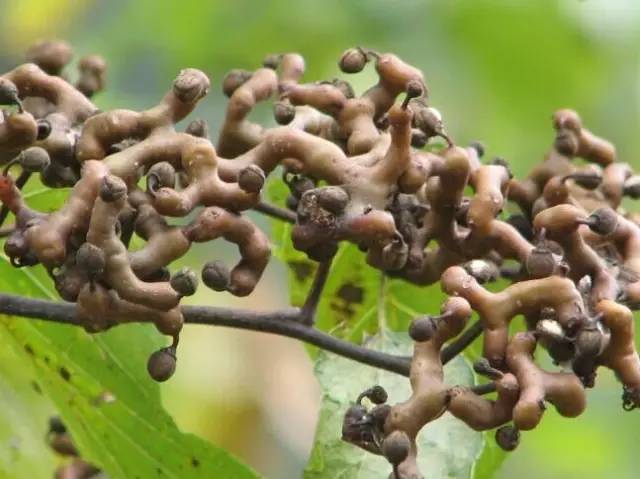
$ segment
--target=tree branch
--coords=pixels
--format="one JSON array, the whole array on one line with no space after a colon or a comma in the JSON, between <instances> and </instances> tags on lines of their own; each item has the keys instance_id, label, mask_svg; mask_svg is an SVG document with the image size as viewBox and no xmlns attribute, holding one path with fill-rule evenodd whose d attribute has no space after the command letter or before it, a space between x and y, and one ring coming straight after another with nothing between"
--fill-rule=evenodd
<instances>
[{"instance_id":1,"label":"tree branch","mask_svg":"<svg viewBox=\"0 0 640 479\"><path fill-rule=\"evenodd\" d=\"M345 341L303 324L301 310L297 308L292 308L267 312L258 312L250 310L203 306L183 306L182 310L186 324L203 324L235 328L269 333L298 339L344 357L375 367L406 376L409 375L410 362L405 358L373 350ZM57 302L0 293L0 313L79 326L80 325L75 316L75 303Z\"/></svg>"},{"instance_id":2,"label":"tree branch","mask_svg":"<svg viewBox=\"0 0 640 479\"><path fill-rule=\"evenodd\" d=\"M410 358L393 355L371 349L342 340L304 324L301 308L291 308L266 312L260 312L244 309L227 308L208 306L181 306L186 323L220 326L269 333L301 340L325 350L358 362L408 377L410 369ZM0 314L4 314L77 326L82 326L75 316L76 304L68 302L59 302L0 293ZM477 394L485 394L495 391L495 384L489 383L469 387ZM473 324L466 333L475 328Z\"/></svg>"},{"instance_id":3,"label":"tree branch","mask_svg":"<svg viewBox=\"0 0 640 479\"><path fill-rule=\"evenodd\" d=\"M295 212L261 201L256 205L253 209L268 216L291 223L295 223L297 216Z\"/></svg>"},{"instance_id":4,"label":"tree branch","mask_svg":"<svg viewBox=\"0 0 640 479\"><path fill-rule=\"evenodd\" d=\"M301 309L302 322L308 326L312 326L315 322L315 315L321 296L321 294L327 281L331 267L332 262L332 258L330 259L319 263L311 288L304 304Z\"/></svg>"}]
</instances>

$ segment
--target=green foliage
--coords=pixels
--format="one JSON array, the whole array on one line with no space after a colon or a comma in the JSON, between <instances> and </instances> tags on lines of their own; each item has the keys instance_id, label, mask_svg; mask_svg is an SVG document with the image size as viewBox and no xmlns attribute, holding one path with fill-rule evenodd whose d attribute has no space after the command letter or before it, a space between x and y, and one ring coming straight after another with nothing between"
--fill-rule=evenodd
<instances>
[{"instance_id":1,"label":"green foliage","mask_svg":"<svg viewBox=\"0 0 640 479\"><path fill-rule=\"evenodd\" d=\"M374 349L396 354L412 355L412 343L407 333L408 324L418 315L437 313L444 298L439 286L419 287L400 280L387 278L379 271L367 265L364 254L354 245L342 244L332 262L331 271L317 310L316 324L319 329ZM390 469L385 460L340 440L343 414L360 392L375 384L381 384L390 394L389 404L406 400L411 392L408 379L353 362L330 353L312 351L316 360L315 371L322 389L322 405L312 454L305 474L305 478L386 478ZM466 478L487 479L504 458L504 452L495 446L491 433L477 433L448 414L425 428L419 437L419 460L424 475L430 478ZM293 249L290 239L291 226L280 221L274 221L272 228L277 257L287 265L292 304L301 306L313 280L316 264L300 252ZM468 361L460 357L446 367L446 380L451 384L472 384L474 378ZM271 180L268 186L269 196L274 203L283 206L289 190L279 180Z\"/></svg>"},{"instance_id":2,"label":"green foliage","mask_svg":"<svg viewBox=\"0 0 640 479\"><path fill-rule=\"evenodd\" d=\"M390 404L406 400L411 394L410 382L404 377L362 365L326 352L321 352L316 363L315 371L323 391L322 408L316 433L316 440L305 475L306 479L334 478L339 479L387 479L391 468L385 458L372 454L340 440L343 414L360 392L375 384L380 384L388 391ZM483 435L470 429L463 423L448 414L426 426L418 439L419 465L425 477L436 479L444 478L455 479L472 478L473 463L483 446ZM394 354L411 354L412 342L405 333L394 333L382 328L378 334L366 341L368 347ZM460 357L445 366L445 379L452 384L470 384L473 380L473 374L468 364Z\"/></svg>"},{"instance_id":3,"label":"green foliage","mask_svg":"<svg viewBox=\"0 0 640 479\"><path fill-rule=\"evenodd\" d=\"M47 428L46 417L55 407L70 431L83 458L101 467L113 478L144 478L161 477L186 478L216 477L253 478L257 475L226 452L192 435L181 433L161 405L159 386L147 376L146 362L150 353L162 346L164 341L152 325L132 324L96 335L88 335L81 328L0 316L0 341L10 363L3 363L3 370L11 363L11 374L0 373L0 403L4 406L0 412L0 424L9 424L2 432L10 444L15 443L15 451L0 454L0 470L12 478L47 477L51 474L51 453L44 451L44 438ZM5 256L0 256L0 290L28 296L56 298L43 270L14 270ZM41 195L38 199L51 207L55 206L58 197ZM33 461L36 452L44 458Z\"/></svg>"}]
</instances>

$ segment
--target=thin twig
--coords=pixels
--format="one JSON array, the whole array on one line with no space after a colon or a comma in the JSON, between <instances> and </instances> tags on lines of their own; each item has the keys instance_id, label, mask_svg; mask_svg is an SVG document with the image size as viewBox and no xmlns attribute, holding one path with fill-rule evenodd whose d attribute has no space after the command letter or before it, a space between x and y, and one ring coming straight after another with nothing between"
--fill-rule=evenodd
<instances>
[{"instance_id":1,"label":"thin twig","mask_svg":"<svg viewBox=\"0 0 640 479\"><path fill-rule=\"evenodd\" d=\"M268 333L299 339L323 349L358 362L403 375L408 377L410 364L405 358L369 349L337 338L301 323L301 309L292 308L267 312L258 312L249 310L202 306L182 306L185 323L222 326ZM6 294L0 294L0 313L50 321L71 325L80 325L75 316L75 303L49 301Z\"/></svg>"},{"instance_id":2,"label":"thin twig","mask_svg":"<svg viewBox=\"0 0 640 479\"><path fill-rule=\"evenodd\" d=\"M410 359L374 350L339 339L316 329L305 325L300 321L301 309L291 308L267 312L207 306L181 306L185 323L228 327L274 334L301 340L325 350L364 364L408 377L410 370ZM76 304L68 302L58 302L0 293L0 314L5 314L75 326L81 325L76 316ZM469 387L472 391L480 395L495 392L495 384L488 383Z\"/></svg>"},{"instance_id":3,"label":"thin twig","mask_svg":"<svg viewBox=\"0 0 640 479\"><path fill-rule=\"evenodd\" d=\"M295 223L297 216L295 212L286 209L264 202L260 202L253 208L254 210L274 218L282 220L291 223Z\"/></svg>"},{"instance_id":4,"label":"thin twig","mask_svg":"<svg viewBox=\"0 0 640 479\"><path fill-rule=\"evenodd\" d=\"M447 363L460 353L482 334L483 330L483 326L480 320L478 320L473 324L452 342L447 345L441 352L441 359L443 364Z\"/></svg>"},{"instance_id":5,"label":"thin twig","mask_svg":"<svg viewBox=\"0 0 640 479\"><path fill-rule=\"evenodd\" d=\"M315 322L315 315L321 296L321 294L327 281L331 267L332 258L319 264L311 287L305 302L301 309L302 323L308 326L313 326Z\"/></svg>"},{"instance_id":6,"label":"thin twig","mask_svg":"<svg viewBox=\"0 0 640 479\"><path fill-rule=\"evenodd\" d=\"M7 225L0 227L0 238L2 238L6 237L10 235L14 232L15 228L15 224L10 224L12 225Z\"/></svg>"}]
</instances>

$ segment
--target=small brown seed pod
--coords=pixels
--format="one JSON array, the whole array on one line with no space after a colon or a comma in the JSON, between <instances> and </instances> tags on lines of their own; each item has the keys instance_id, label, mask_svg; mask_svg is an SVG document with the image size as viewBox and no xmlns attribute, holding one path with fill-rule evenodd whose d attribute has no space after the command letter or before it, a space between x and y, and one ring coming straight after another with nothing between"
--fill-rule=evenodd
<instances>
[{"instance_id":1,"label":"small brown seed pod","mask_svg":"<svg viewBox=\"0 0 640 479\"><path fill-rule=\"evenodd\" d=\"M412 339L417 342L423 342L427 341L431 339L435 333L437 326L433 318L429 316L423 316L413 320L409 328L409 334Z\"/></svg>"},{"instance_id":2,"label":"small brown seed pod","mask_svg":"<svg viewBox=\"0 0 640 479\"><path fill-rule=\"evenodd\" d=\"M332 213L338 215L342 213L346 207L349 201L349 195L344 189L338 186L328 186L314 190L317 197L318 204L323 208Z\"/></svg>"},{"instance_id":3,"label":"small brown seed pod","mask_svg":"<svg viewBox=\"0 0 640 479\"><path fill-rule=\"evenodd\" d=\"M190 268L182 268L170 280L171 287L182 296L190 296L196 293L198 283L198 279L195 273Z\"/></svg>"},{"instance_id":4,"label":"small brown seed pod","mask_svg":"<svg viewBox=\"0 0 640 479\"><path fill-rule=\"evenodd\" d=\"M503 426L497 429L495 435L495 440L499 447L506 451L512 451L516 449L519 444L520 440L520 434L519 430L512 426L508 425L507 426Z\"/></svg>"},{"instance_id":5,"label":"small brown seed pod","mask_svg":"<svg viewBox=\"0 0 640 479\"><path fill-rule=\"evenodd\" d=\"M526 265L525 263L526 270L530 277L535 279L544 278L550 276L554 273L557 263L553 253L549 249L542 247L536 247L531 251L526 260Z\"/></svg>"},{"instance_id":6,"label":"small brown seed pod","mask_svg":"<svg viewBox=\"0 0 640 479\"><path fill-rule=\"evenodd\" d=\"M15 84L11 81L4 78L0 78L0 105L16 105L20 104L19 94L18 89Z\"/></svg>"},{"instance_id":7,"label":"small brown seed pod","mask_svg":"<svg viewBox=\"0 0 640 479\"><path fill-rule=\"evenodd\" d=\"M92 278L96 277L102 274L105 268L106 262L105 256L102 250L96 246L90 243L84 243L78 250L76 254L76 264L81 268Z\"/></svg>"},{"instance_id":8,"label":"small brown seed pod","mask_svg":"<svg viewBox=\"0 0 640 479\"><path fill-rule=\"evenodd\" d=\"M188 124L185 130L185 132L193 136L201 138L209 138L209 129L207 121L203 119L195 119Z\"/></svg>"},{"instance_id":9,"label":"small brown seed pod","mask_svg":"<svg viewBox=\"0 0 640 479\"><path fill-rule=\"evenodd\" d=\"M149 358L147 365L147 369L150 376L157 382L163 382L169 379L175 373L177 359L175 347L166 347L152 353Z\"/></svg>"},{"instance_id":10,"label":"small brown seed pod","mask_svg":"<svg viewBox=\"0 0 640 479\"><path fill-rule=\"evenodd\" d=\"M104 201L108 203L116 201L123 197L127 192L127 187L124 181L118 177L111 175L104 177L100 186L100 198Z\"/></svg>"},{"instance_id":11,"label":"small brown seed pod","mask_svg":"<svg viewBox=\"0 0 640 479\"><path fill-rule=\"evenodd\" d=\"M222 89L225 96L231 97L237 88L239 87L252 77L252 73L246 70L234 69L227 73L223 79L222 84Z\"/></svg>"},{"instance_id":12,"label":"small brown seed pod","mask_svg":"<svg viewBox=\"0 0 640 479\"><path fill-rule=\"evenodd\" d=\"M279 101L274 103L273 107L273 111L274 117L276 121L279 125L287 125L292 122L295 117L296 113L295 107L288 102L284 101Z\"/></svg>"},{"instance_id":13,"label":"small brown seed pod","mask_svg":"<svg viewBox=\"0 0 640 479\"><path fill-rule=\"evenodd\" d=\"M174 188L176 181L176 172L174 167L167 161L157 163L150 168L147 174L147 189L152 193L163 187Z\"/></svg>"},{"instance_id":14,"label":"small brown seed pod","mask_svg":"<svg viewBox=\"0 0 640 479\"><path fill-rule=\"evenodd\" d=\"M588 224L591 230L600 235L607 236L614 232L618 223L618 216L616 212L609 208L602 208L597 210L590 215Z\"/></svg>"},{"instance_id":15,"label":"small brown seed pod","mask_svg":"<svg viewBox=\"0 0 640 479\"><path fill-rule=\"evenodd\" d=\"M51 162L50 157L46 150L40 147L34 146L23 150L19 156L19 160L20 164L25 171L34 172L34 173L41 172L49 166Z\"/></svg>"},{"instance_id":16,"label":"small brown seed pod","mask_svg":"<svg viewBox=\"0 0 640 479\"><path fill-rule=\"evenodd\" d=\"M208 287L216 291L224 291L228 289L230 284L230 271L224 262L217 260L205 264L201 276L204 284Z\"/></svg>"},{"instance_id":17,"label":"small brown seed pod","mask_svg":"<svg viewBox=\"0 0 640 479\"><path fill-rule=\"evenodd\" d=\"M259 167L255 165L250 165L240 171L238 177L238 184L241 189L249 193L256 193L260 192L264 185L265 181L265 175L263 170Z\"/></svg>"},{"instance_id":18,"label":"small brown seed pod","mask_svg":"<svg viewBox=\"0 0 640 479\"><path fill-rule=\"evenodd\" d=\"M361 72L368 60L366 54L359 48L352 48L345 51L342 56L339 62L339 67L342 72L351 74Z\"/></svg>"},{"instance_id":19,"label":"small brown seed pod","mask_svg":"<svg viewBox=\"0 0 640 479\"><path fill-rule=\"evenodd\" d=\"M407 434L402 431L397 430L394 431L385 438L382 445L382 451L384 456L392 465L396 466L403 462L408 456L411 449L411 442Z\"/></svg>"}]
</instances>

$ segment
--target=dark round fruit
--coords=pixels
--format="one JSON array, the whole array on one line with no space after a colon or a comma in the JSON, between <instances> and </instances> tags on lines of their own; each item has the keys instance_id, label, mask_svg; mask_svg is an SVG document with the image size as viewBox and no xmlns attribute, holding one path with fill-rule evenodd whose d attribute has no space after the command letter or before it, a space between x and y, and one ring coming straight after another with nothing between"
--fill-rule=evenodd
<instances>
[{"instance_id":1,"label":"dark round fruit","mask_svg":"<svg viewBox=\"0 0 640 479\"><path fill-rule=\"evenodd\" d=\"M339 62L339 68L345 73L357 73L361 71L367 63L367 59L365 54L360 49L356 48L352 48L345 51L342 56Z\"/></svg>"},{"instance_id":2,"label":"dark round fruit","mask_svg":"<svg viewBox=\"0 0 640 479\"><path fill-rule=\"evenodd\" d=\"M519 444L520 438L520 434L519 430L512 426L504 426L497 429L495 435L495 440L499 447L506 451L512 451L516 449Z\"/></svg>"},{"instance_id":3,"label":"dark round fruit","mask_svg":"<svg viewBox=\"0 0 640 479\"><path fill-rule=\"evenodd\" d=\"M282 55L278 54L269 54L263 61L263 67L275 70L279 66Z\"/></svg>"},{"instance_id":4,"label":"dark round fruit","mask_svg":"<svg viewBox=\"0 0 640 479\"><path fill-rule=\"evenodd\" d=\"M388 398L388 395L386 391L383 387L379 385L375 385L368 390L366 396L375 404L382 404L386 402Z\"/></svg>"},{"instance_id":5,"label":"dark round fruit","mask_svg":"<svg viewBox=\"0 0 640 479\"><path fill-rule=\"evenodd\" d=\"M304 176L297 176L292 180L290 181L289 186L292 195L299 199L307 191L315 188L315 184L312 179Z\"/></svg>"},{"instance_id":6,"label":"dark round fruit","mask_svg":"<svg viewBox=\"0 0 640 479\"><path fill-rule=\"evenodd\" d=\"M428 141L428 136L422 131L416 129L412 131L411 140L411 146L415 148L422 148L426 145Z\"/></svg>"},{"instance_id":7,"label":"dark round fruit","mask_svg":"<svg viewBox=\"0 0 640 479\"><path fill-rule=\"evenodd\" d=\"M209 138L209 130L207 121L203 119L195 119L188 124L185 130L186 133L196 137L203 138Z\"/></svg>"},{"instance_id":8,"label":"dark round fruit","mask_svg":"<svg viewBox=\"0 0 640 479\"><path fill-rule=\"evenodd\" d=\"M4 78L0 78L0 105L13 105L19 102L18 90L16 86L13 82L9 80Z\"/></svg>"},{"instance_id":9,"label":"dark round fruit","mask_svg":"<svg viewBox=\"0 0 640 479\"><path fill-rule=\"evenodd\" d=\"M189 268L182 268L171 278L170 283L171 287L182 296L191 296L196 292L198 284L198 279L196 274Z\"/></svg>"},{"instance_id":10,"label":"dark round fruit","mask_svg":"<svg viewBox=\"0 0 640 479\"><path fill-rule=\"evenodd\" d=\"M174 81L173 86L173 92L178 99L184 103L192 103L203 97L208 92L209 84L209 79L199 70L191 68L187 68L182 70Z\"/></svg>"},{"instance_id":11,"label":"dark round fruit","mask_svg":"<svg viewBox=\"0 0 640 479\"><path fill-rule=\"evenodd\" d=\"M296 112L295 107L288 102L283 101L279 101L274 103L273 108L274 117L276 121L280 125L288 125L295 118Z\"/></svg>"},{"instance_id":12,"label":"dark round fruit","mask_svg":"<svg viewBox=\"0 0 640 479\"><path fill-rule=\"evenodd\" d=\"M413 320L409 328L409 334L412 339L417 342L424 342L430 340L433 336L437 328L433 319L429 316L425 316Z\"/></svg>"},{"instance_id":13,"label":"dark round fruit","mask_svg":"<svg viewBox=\"0 0 640 479\"><path fill-rule=\"evenodd\" d=\"M344 189L338 186L326 186L316 190L316 194L319 205L326 210L337 215L341 214L346 207L349 201L349 195Z\"/></svg>"},{"instance_id":14,"label":"dark round fruit","mask_svg":"<svg viewBox=\"0 0 640 479\"><path fill-rule=\"evenodd\" d=\"M110 175L103 178L100 188L100 197L103 201L107 202L111 202L116 201L126 195L127 191L127 187L124 181L118 177Z\"/></svg>"},{"instance_id":15,"label":"dark round fruit","mask_svg":"<svg viewBox=\"0 0 640 479\"><path fill-rule=\"evenodd\" d=\"M246 82L252 76L251 72L245 70L235 69L227 73L223 79L222 86L223 92L225 96L230 97L232 96L236 89Z\"/></svg>"},{"instance_id":16,"label":"dark round fruit","mask_svg":"<svg viewBox=\"0 0 640 479\"><path fill-rule=\"evenodd\" d=\"M41 172L50 165L50 158L48 152L40 147L34 146L23 150L19 156L19 163L25 171L34 172Z\"/></svg>"},{"instance_id":17,"label":"dark round fruit","mask_svg":"<svg viewBox=\"0 0 640 479\"><path fill-rule=\"evenodd\" d=\"M176 172L174 167L168 162L164 161L154 164L149 170L147 174L147 188L152 191L156 191L158 189L163 187L174 188L176 181Z\"/></svg>"},{"instance_id":18,"label":"dark round fruit","mask_svg":"<svg viewBox=\"0 0 640 479\"><path fill-rule=\"evenodd\" d=\"M402 431L397 430L394 431L385 438L382 445L382 452L386 459L393 465L397 465L403 462L408 456L411 449L411 443L407 434Z\"/></svg>"},{"instance_id":19,"label":"dark round fruit","mask_svg":"<svg viewBox=\"0 0 640 479\"><path fill-rule=\"evenodd\" d=\"M424 88L420 81L414 80L410 80L406 86L406 95L410 98L415 98L421 96L424 92Z\"/></svg>"},{"instance_id":20,"label":"dark round fruit","mask_svg":"<svg viewBox=\"0 0 640 479\"><path fill-rule=\"evenodd\" d=\"M608 343L608 337L602 331L602 330L596 327L585 327L579 331L575 340L575 346L577 351L581 356L592 357L594 358L600 355Z\"/></svg>"},{"instance_id":21,"label":"dark round fruit","mask_svg":"<svg viewBox=\"0 0 640 479\"><path fill-rule=\"evenodd\" d=\"M201 275L203 283L208 287L216 291L224 291L229 288L230 280L230 270L223 261L216 260L205 264Z\"/></svg>"},{"instance_id":22,"label":"dark round fruit","mask_svg":"<svg viewBox=\"0 0 640 479\"><path fill-rule=\"evenodd\" d=\"M624 185L624 195L629 197L633 199L640 199L640 176L632 176Z\"/></svg>"},{"instance_id":23,"label":"dark round fruit","mask_svg":"<svg viewBox=\"0 0 640 479\"><path fill-rule=\"evenodd\" d=\"M337 242L332 241L328 241L323 243L315 245L312 247L306 250L308 257L314 260L319 262L326 261L332 258L336 253L338 249L338 245Z\"/></svg>"},{"instance_id":24,"label":"dark round fruit","mask_svg":"<svg viewBox=\"0 0 640 479\"><path fill-rule=\"evenodd\" d=\"M147 369L150 376L156 381L163 382L169 379L175 373L177 359L175 349L171 347L166 347L152 353L149 358L147 365Z\"/></svg>"},{"instance_id":25,"label":"dark round fruit","mask_svg":"<svg viewBox=\"0 0 640 479\"><path fill-rule=\"evenodd\" d=\"M616 229L618 222L618 216L616 212L609 208L601 208L592 213L589 218L591 222L590 222L589 226L591 230L600 235L605 236L612 234Z\"/></svg>"},{"instance_id":26,"label":"dark round fruit","mask_svg":"<svg viewBox=\"0 0 640 479\"><path fill-rule=\"evenodd\" d=\"M526 270L530 277L534 279L544 278L550 276L554 273L556 266L556 261L553 254L549 249L536 247L531 252L527 258L525 264Z\"/></svg>"},{"instance_id":27,"label":"dark round fruit","mask_svg":"<svg viewBox=\"0 0 640 479\"><path fill-rule=\"evenodd\" d=\"M252 193L256 193L260 192L264 185L265 181L265 175L263 170L259 167L255 165L250 165L240 171L238 178L238 184L245 192Z\"/></svg>"},{"instance_id":28,"label":"dark round fruit","mask_svg":"<svg viewBox=\"0 0 640 479\"><path fill-rule=\"evenodd\" d=\"M76 263L81 268L91 277L95 277L103 273L106 263L105 256L102 250L96 246L90 243L84 243L78 250L76 254Z\"/></svg>"},{"instance_id":29,"label":"dark round fruit","mask_svg":"<svg viewBox=\"0 0 640 479\"><path fill-rule=\"evenodd\" d=\"M37 140L43 140L48 138L51 133L52 129L51 123L47 120L41 119L37 119Z\"/></svg>"}]
</instances>

